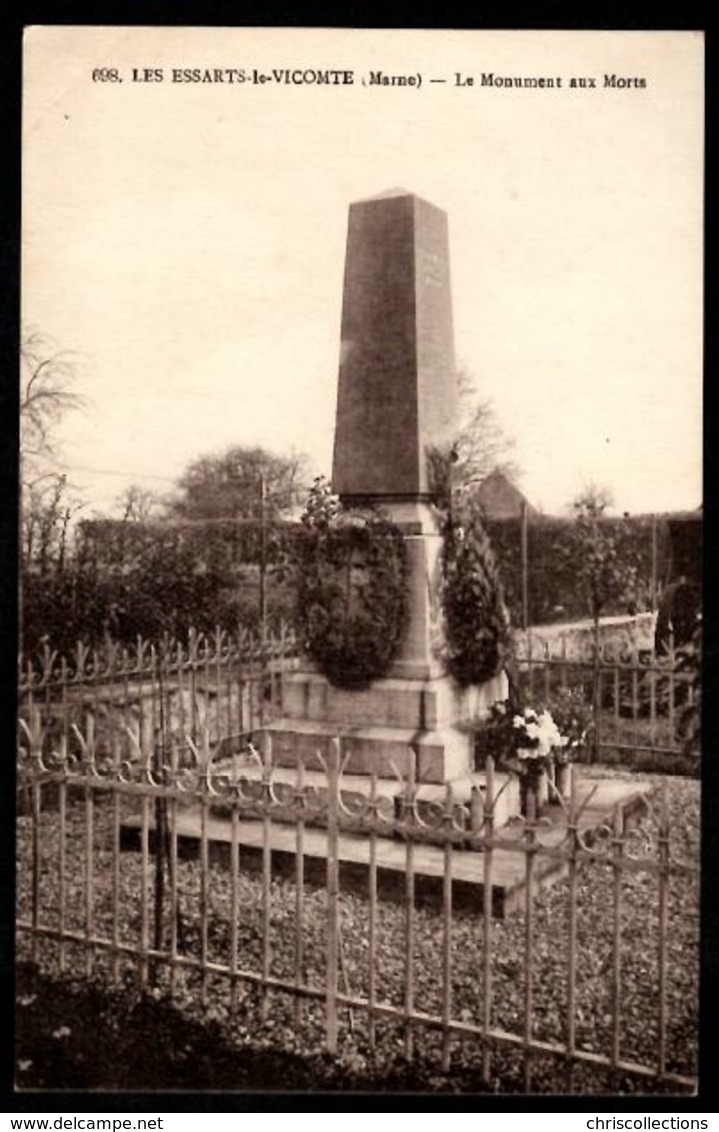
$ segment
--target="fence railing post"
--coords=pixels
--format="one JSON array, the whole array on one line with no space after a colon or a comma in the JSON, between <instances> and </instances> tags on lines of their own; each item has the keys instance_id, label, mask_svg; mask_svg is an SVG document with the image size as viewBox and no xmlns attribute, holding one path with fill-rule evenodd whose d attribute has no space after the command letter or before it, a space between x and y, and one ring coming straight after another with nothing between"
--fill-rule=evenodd
<instances>
[{"instance_id":1,"label":"fence railing post","mask_svg":"<svg viewBox=\"0 0 719 1132\"><path fill-rule=\"evenodd\" d=\"M262 914L262 985L261 1016L263 1024L267 1022L269 1015L269 1003L268 990L271 968L272 953L271 944L271 904L272 850L270 837L272 790L273 756L272 734L265 730L261 737L262 767L262 898L261 902Z\"/></svg>"},{"instance_id":2,"label":"fence railing post","mask_svg":"<svg viewBox=\"0 0 719 1132\"><path fill-rule=\"evenodd\" d=\"M591 763L596 764L599 760L601 696L600 689L601 667L599 621L596 615L593 622L593 659L592 682L592 704L593 728L591 749Z\"/></svg>"},{"instance_id":3,"label":"fence railing post","mask_svg":"<svg viewBox=\"0 0 719 1132\"><path fill-rule=\"evenodd\" d=\"M525 632L528 630L529 624L528 579L528 529L527 524L528 518L526 501L521 500L520 509L521 566L522 616L522 626Z\"/></svg>"},{"instance_id":4,"label":"fence railing post","mask_svg":"<svg viewBox=\"0 0 719 1132\"><path fill-rule=\"evenodd\" d=\"M576 1044L577 959L578 920L578 869L579 841L578 834L579 812L579 801L576 776L572 774L567 822L567 836L568 840L567 863L568 874L567 889L568 908L567 943L567 953L566 960L568 981L567 988L566 1053L567 1057L566 1066L567 1073L566 1092L573 1093Z\"/></svg>"},{"instance_id":5,"label":"fence railing post","mask_svg":"<svg viewBox=\"0 0 719 1132\"><path fill-rule=\"evenodd\" d=\"M486 760L485 794L483 820L484 843L483 864L483 944L482 983L483 994L482 1011L483 1045L482 1068L482 1078L485 1085L489 1086L491 1081L492 1059L492 1049L489 1036L492 1018L492 950L493 938L492 925L493 907L492 874L495 827L495 796L494 761L491 755Z\"/></svg>"},{"instance_id":6,"label":"fence railing post","mask_svg":"<svg viewBox=\"0 0 719 1132\"><path fill-rule=\"evenodd\" d=\"M339 789L341 742L339 738L333 738L329 743L327 765L327 793L328 803L327 826L327 938L326 1005L326 1040L328 1052L332 1054L336 1053L338 1040L337 998L339 951L339 863L338 859L339 801Z\"/></svg>"}]
</instances>

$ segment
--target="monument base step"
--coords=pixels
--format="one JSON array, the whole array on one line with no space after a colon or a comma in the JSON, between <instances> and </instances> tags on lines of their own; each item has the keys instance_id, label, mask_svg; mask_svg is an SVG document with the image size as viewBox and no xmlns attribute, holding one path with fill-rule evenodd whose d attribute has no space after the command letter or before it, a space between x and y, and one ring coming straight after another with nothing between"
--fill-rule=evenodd
<instances>
[{"instance_id":1,"label":"monument base step","mask_svg":"<svg viewBox=\"0 0 719 1132\"><path fill-rule=\"evenodd\" d=\"M395 664L392 675L375 681L367 689L349 690L334 686L326 678L314 670L301 669L285 674L282 686L282 715L287 720L316 721L346 727L380 726L430 732L464 724L471 727L479 719L486 717L493 702L508 695L506 675L502 672L481 684L461 688L448 675L436 674L422 678L401 677Z\"/></svg>"},{"instance_id":2,"label":"monument base step","mask_svg":"<svg viewBox=\"0 0 719 1132\"><path fill-rule=\"evenodd\" d=\"M297 877L297 829L287 824L241 819L234 825L227 817L208 816L203 828L210 862L229 868L234 836L239 849L240 870L262 873L266 844L270 852L271 876L291 882ZM594 786L596 790L580 814L579 827L584 834L609 821L616 806L622 806L627 823L653 788L649 782L630 783L615 779L581 780L576 793L580 807ZM494 846L491 858L492 915L501 918L521 906L525 898L526 853L518 848ZM567 873L567 862L562 856L544 856L542 849L553 850L567 839L566 814L559 806L548 806L541 815L545 820L535 827L534 881L539 887L553 883ZM482 915L487 866L484 853L451 848L452 905ZM447 855L443 846L415 843L410 855L416 903L441 907ZM410 857L407 845L396 838L375 838L378 897L405 904L407 895L406 878ZM370 837L359 833L339 832L337 849L340 890L367 897L370 866ZM328 832L321 828L305 828L302 837L303 875L305 883L324 887L327 874ZM202 853L203 832L199 804L178 811L174 824L180 858L196 858ZM124 819L121 829L121 849L138 852L142 842L142 819L139 815ZM524 823L519 821L498 832L503 842L522 842ZM148 818L149 850L155 852L154 821Z\"/></svg>"},{"instance_id":3,"label":"monument base step","mask_svg":"<svg viewBox=\"0 0 719 1132\"><path fill-rule=\"evenodd\" d=\"M415 773L417 782L439 784L462 777L469 773L473 760L473 735L454 727L420 732L415 729L389 726L364 726L343 727L337 723L282 718L271 723L264 729L271 736L273 766L295 768L300 760L310 770L321 770L327 757L331 740L339 736L342 742L343 757L348 756L345 769L348 774L369 776L374 773L382 778L392 779L409 776L413 747L417 753Z\"/></svg>"}]
</instances>

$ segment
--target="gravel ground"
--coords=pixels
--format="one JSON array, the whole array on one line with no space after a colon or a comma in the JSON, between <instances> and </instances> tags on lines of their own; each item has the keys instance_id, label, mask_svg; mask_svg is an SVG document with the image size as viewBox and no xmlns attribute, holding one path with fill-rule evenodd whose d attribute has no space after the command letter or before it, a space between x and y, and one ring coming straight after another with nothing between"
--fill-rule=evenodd
<instances>
[{"instance_id":1,"label":"gravel ground","mask_svg":"<svg viewBox=\"0 0 719 1132\"><path fill-rule=\"evenodd\" d=\"M89 970L84 947L68 944L61 973L56 942L39 941L32 966L28 936L20 932L16 1062L19 1088L250 1088L481 1091L482 1048L476 1039L453 1038L451 1072L441 1072L442 1034L415 1026L408 1060L403 1024L377 1019L374 1050L369 1046L367 1016L340 1010L340 1047L334 1059L324 1054L324 1003L307 1000L298 1019L292 995L271 991L264 1006L260 990L239 983L233 1007L227 979L186 969L176 970L172 989L166 966L155 972L155 987L141 989L131 960L122 959L114 972L111 958L98 951ZM699 783L675 777L670 781L671 856L697 864L694 874L675 874L668 885L668 932L665 951L667 1070L689 1076L696 1074L699 920ZM655 872L625 870L622 880L620 1058L651 1067L656 1064L659 1027L658 986L658 886ZM581 866L577 888L576 1045L579 1050L611 1055L613 1026L613 890L611 866L600 860ZM538 1040L564 1042L567 1034L568 970L567 881L537 892L534 903L532 1036ZM492 924L493 1025L521 1036L525 1026L525 915L520 911ZM452 1019L476 1023L482 1018L484 934L482 916L457 911L452 923ZM442 1013L442 917L436 908L418 905L413 912L416 1010ZM402 1007L405 993L405 908L382 901L377 924L376 998ZM340 894L343 955L340 983L355 995L366 997L369 973L368 904L362 896ZM296 892L293 883L274 880L270 886L270 973L295 978ZM85 806L80 800L68 806L66 845L66 927L83 930L85 922ZM93 837L95 864L94 923L102 935L111 933L112 804L96 803ZM238 953L241 967L262 970L262 878L242 873L239 885ZM304 888L303 978L310 986L325 986L325 890ZM212 961L229 962L230 875L212 867L206 894L208 913L207 956ZM182 923L180 953L199 956L201 872L197 860L185 860L178 868L178 899ZM58 812L50 810L42 816L41 923L57 924L59 833ZM585 1093L677 1092L678 1087L578 1064L570 1091ZM120 864L120 939L137 945L140 938L141 854L123 853ZM523 1054L506 1047L493 1052L489 1088L493 1093L525 1090ZM571 1087L562 1058L532 1055L530 1092L565 1093ZM20 915L30 915L30 818L19 818L18 893ZM657 857L656 828L648 814L632 834L633 849ZM152 922L152 875L150 879L150 926ZM620 774L593 767L591 773Z\"/></svg>"}]
</instances>

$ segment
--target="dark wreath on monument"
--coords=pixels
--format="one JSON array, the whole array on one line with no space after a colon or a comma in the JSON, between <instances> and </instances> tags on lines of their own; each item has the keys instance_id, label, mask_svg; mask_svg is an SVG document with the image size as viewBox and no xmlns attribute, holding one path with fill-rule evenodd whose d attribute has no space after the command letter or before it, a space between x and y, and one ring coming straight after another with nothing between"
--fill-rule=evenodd
<instances>
[{"instance_id":1,"label":"dark wreath on monument","mask_svg":"<svg viewBox=\"0 0 719 1132\"><path fill-rule=\"evenodd\" d=\"M482 506L469 494L454 494L452 487L452 466L456 459L456 448L444 449L434 446L427 449L428 479L438 515L442 541L440 596L445 638L442 654L445 667L462 688L492 679L506 664L511 654L509 619L499 569L489 537L484 526Z\"/></svg>"},{"instance_id":2,"label":"dark wreath on monument","mask_svg":"<svg viewBox=\"0 0 719 1132\"><path fill-rule=\"evenodd\" d=\"M408 617L407 583L408 579L407 551L401 531L394 523L378 513L343 510L332 522L308 529L303 538L300 560L299 623L306 650L324 676L336 687L358 690L386 675L398 653Z\"/></svg>"}]
</instances>

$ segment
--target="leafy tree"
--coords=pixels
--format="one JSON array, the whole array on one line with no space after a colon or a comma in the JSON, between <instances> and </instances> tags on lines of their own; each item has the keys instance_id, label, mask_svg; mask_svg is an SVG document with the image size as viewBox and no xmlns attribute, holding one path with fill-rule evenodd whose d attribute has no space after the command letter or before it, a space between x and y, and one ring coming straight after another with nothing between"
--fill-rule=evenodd
<instances>
[{"instance_id":1,"label":"leafy tree","mask_svg":"<svg viewBox=\"0 0 719 1132\"><path fill-rule=\"evenodd\" d=\"M308 461L305 456L293 452L288 456L280 456L260 447L234 446L222 453L201 456L191 463L179 481L179 494L170 502L168 510L171 517L189 520L247 519L258 520L263 516L267 522L287 516L294 508L305 491L308 474Z\"/></svg>"},{"instance_id":2,"label":"leafy tree","mask_svg":"<svg viewBox=\"0 0 719 1132\"><path fill-rule=\"evenodd\" d=\"M602 522L612 502L611 493L605 488L590 483L571 505L574 515L573 531L567 549L585 595L587 610L596 626L607 604L630 593L636 584L636 566L625 554L611 526Z\"/></svg>"},{"instance_id":3,"label":"leafy tree","mask_svg":"<svg viewBox=\"0 0 719 1132\"><path fill-rule=\"evenodd\" d=\"M593 709L595 725L593 754L596 759L599 742L600 673L599 625L600 617L607 603L629 593L636 585L637 567L624 555L610 526L601 522L612 503L612 497L608 489L590 483L573 502L574 526L567 550L586 598L588 611L593 621L594 648L593 679Z\"/></svg>"}]
</instances>

